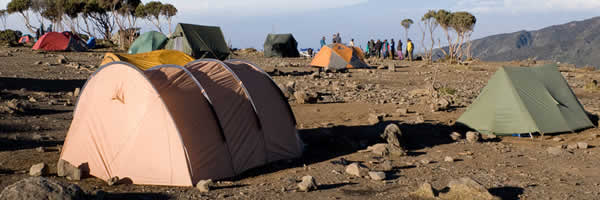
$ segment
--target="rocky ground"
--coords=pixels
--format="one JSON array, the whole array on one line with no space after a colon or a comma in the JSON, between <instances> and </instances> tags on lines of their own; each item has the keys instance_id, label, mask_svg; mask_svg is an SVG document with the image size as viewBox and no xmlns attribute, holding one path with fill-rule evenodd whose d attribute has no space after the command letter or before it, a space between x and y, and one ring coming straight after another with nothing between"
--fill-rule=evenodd
<instances>
[{"instance_id":1,"label":"rocky ground","mask_svg":"<svg viewBox=\"0 0 600 200\"><path fill-rule=\"evenodd\" d=\"M504 199L596 199L600 194L600 175L597 168L600 164L600 130L593 128L575 133L553 134L533 139L526 137L486 137L479 139L467 129L453 123L476 97L491 75L502 65L536 65L536 61L522 61L505 63L471 62L466 65L416 62L368 60L373 69L352 69L344 73L325 73L306 66L311 61L305 58L285 59L264 58L259 53L241 52L234 57L251 61L269 72L288 97L298 122L301 137L306 144L306 151L303 157L258 168L232 179L215 181L208 192L201 192L198 188L154 186L119 184L110 186L104 181L91 177L76 181L57 176L56 166L62 144L68 130L77 96L87 77L96 70L104 51L77 53L66 52L48 53L33 51L27 48L1 48L0 54L0 189L17 190L19 185L8 186L29 177L32 164L45 163L45 167L38 166L38 172L47 180L29 179L23 181L43 188L62 187L73 190L67 183L78 185L86 198L123 199L379 199L412 199L432 197L446 199L466 199L455 194L467 194L474 199L490 199L492 195ZM599 89L594 80L600 79L600 73L591 69L576 69L563 63L560 69L585 108L597 123ZM391 131L403 142L402 151L393 152L381 135L389 124L396 124L401 132Z\"/></svg>"}]
</instances>

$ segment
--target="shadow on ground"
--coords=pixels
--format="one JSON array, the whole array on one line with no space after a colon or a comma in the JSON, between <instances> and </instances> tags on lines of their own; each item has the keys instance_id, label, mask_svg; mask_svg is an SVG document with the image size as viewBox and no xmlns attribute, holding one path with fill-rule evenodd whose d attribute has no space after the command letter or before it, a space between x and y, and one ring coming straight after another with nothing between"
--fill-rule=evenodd
<instances>
[{"instance_id":1,"label":"shadow on ground","mask_svg":"<svg viewBox=\"0 0 600 200\"><path fill-rule=\"evenodd\" d=\"M155 193L104 193L100 194L94 195L88 199L102 199L121 200L158 200L169 199L172 197L170 196L165 194Z\"/></svg>"},{"instance_id":2,"label":"shadow on ground","mask_svg":"<svg viewBox=\"0 0 600 200\"><path fill-rule=\"evenodd\" d=\"M511 199L519 199L519 195L520 195L524 193L524 189L519 187L499 187L495 188L492 188L488 190L492 195L500 197L502 199L508 200Z\"/></svg>"},{"instance_id":3,"label":"shadow on ground","mask_svg":"<svg viewBox=\"0 0 600 200\"><path fill-rule=\"evenodd\" d=\"M386 126L392 123L398 124L402 132L408 148L409 152L408 156L417 156L423 154L419 152L410 152L421 149L434 146L453 142L449 136L455 128L442 124L434 124L430 123L416 124L400 124L396 121L389 121L370 126L336 126L323 128L307 129L300 130L299 134L302 140L305 144L305 151L302 157L292 160L275 162L271 164L250 170L237 177L232 178L232 181L290 168L298 167L328 160L334 158L354 153L376 143L386 143L380 136Z\"/></svg>"},{"instance_id":4,"label":"shadow on ground","mask_svg":"<svg viewBox=\"0 0 600 200\"><path fill-rule=\"evenodd\" d=\"M22 87L29 91L59 92L67 92L72 91L76 88L82 88L86 81L85 79L75 80L56 80L40 79L24 78L20 78L0 77L0 87L4 89L13 90L20 90Z\"/></svg>"}]
</instances>

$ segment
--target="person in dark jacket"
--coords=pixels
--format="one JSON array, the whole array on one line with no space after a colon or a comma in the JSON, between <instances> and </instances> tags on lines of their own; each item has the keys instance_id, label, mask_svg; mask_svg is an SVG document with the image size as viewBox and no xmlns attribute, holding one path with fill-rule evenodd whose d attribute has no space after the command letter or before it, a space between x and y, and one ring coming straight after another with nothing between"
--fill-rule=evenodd
<instances>
[{"instance_id":1,"label":"person in dark jacket","mask_svg":"<svg viewBox=\"0 0 600 200\"><path fill-rule=\"evenodd\" d=\"M393 61L395 58L395 43L393 39L391 39L390 46L390 57Z\"/></svg>"},{"instance_id":2,"label":"person in dark jacket","mask_svg":"<svg viewBox=\"0 0 600 200\"><path fill-rule=\"evenodd\" d=\"M377 58L381 58L382 43L380 39L379 38L375 44L375 47Z\"/></svg>"},{"instance_id":3,"label":"person in dark jacket","mask_svg":"<svg viewBox=\"0 0 600 200\"><path fill-rule=\"evenodd\" d=\"M373 53L374 43L373 45L374 41L372 39L369 41L368 42L367 48L368 48L366 53L370 56L368 57L373 56L372 51Z\"/></svg>"}]
</instances>

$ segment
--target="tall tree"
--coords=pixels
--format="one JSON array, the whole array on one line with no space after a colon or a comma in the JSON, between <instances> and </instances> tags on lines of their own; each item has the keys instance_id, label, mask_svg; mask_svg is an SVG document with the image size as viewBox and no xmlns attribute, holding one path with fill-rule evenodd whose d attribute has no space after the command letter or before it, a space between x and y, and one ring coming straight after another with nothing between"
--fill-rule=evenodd
<instances>
[{"instance_id":1,"label":"tall tree","mask_svg":"<svg viewBox=\"0 0 600 200\"><path fill-rule=\"evenodd\" d=\"M0 10L0 22L2 22L2 25L3 29L7 29L7 20L6 22L8 15L8 11L4 9Z\"/></svg>"},{"instance_id":2,"label":"tall tree","mask_svg":"<svg viewBox=\"0 0 600 200\"><path fill-rule=\"evenodd\" d=\"M111 39L111 33L113 32L115 24L108 13L110 9L108 8L109 4L105 4L101 3L97 0L87 0L82 12L82 18L84 19L84 23L89 27L88 22L89 17L91 23L95 29L86 28L86 33L91 33L94 29L98 31L102 35L104 39L109 40Z\"/></svg>"},{"instance_id":3,"label":"tall tree","mask_svg":"<svg viewBox=\"0 0 600 200\"><path fill-rule=\"evenodd\" d=\"M67 18L69 22L69 24L68 25L72 32L79 32L77 28L79 27L79 17L81 13L82 13L85 6L85 2L82 0L65 0L64 5L64 14Z\"/></svg>"},{"instance_id":4,"label":"tall tree","mask_svg":"<svg viewBox=\"0 0 600 200\"><path fill-rule=\"evenodd\" d=\"M414 25L414 21L411 19L405 19L401 21L401 25L404 27L405 31L405 39L408 39L408 31L410 28L413 23Z\"/></svg>"},{"instance_id":5,"label":"tall tree","mask_svg":"<svg viewBox=\"0 0 600 200\"><path fill-rule=\"evenodd\" d=\"M451 25L452 13L446 10L442 9L441 9L436 12L435 19L437 23L442 29L443 30L445 35L448 42L449 49L448 47L448 52L447 52L442 48L441 47L441 42L437 42L440 46L440 50L441 49L445 56L451 59L454 57L452 39L450 33L451 29Z\"/></svg>"},{"instance_id":6,"label":"tall tree","mask_svg":"<svg viewBox=\"0 0 600 200\"><path fill-rule=\"evenodd\" d=\"M172 17L176 15L178 11L176 7L174 5L170 4L165 4L162 6L161 13L167 19L169 28L169 33L172 33Z\"/></svg>"},{"instance_id":7,"label":"tall tree","mask_svg":"<svg viewBox=\"0 0 600 200\"><path fill-rule=\"evenodd\" d=\"M426 52L426 56L430 61L431 63L433 60L433 50L435 42L434 35L434 33L438 26L438 24L435 18L437 14L437 12L433 10L429 10L421 19L422 23L425 25L430 37L431 41L430 47L429 49L425 48Z\"/></svg>"},{"instance_id":8,"label":"tall tree","mask_svg":"<svg viewBox=\"0 0 600 200\"><path fill-rule=\"evenodd\" d=\"M144 11L148 20L149 21L154 24L154 25L158 30L159 32L164 33L161 27L161 23L160 20L162 13L162 9L163 5L161 2L157 1L151 1L147 3L146 3L144 7Z\"/></svg>"},{"instance_id":9,"label":"tall tree","mask_svg":"<svg viewBox=\"0 0 600 200\"><path fill-rule=\"evenodd\" d=\"M35 28L31 25L30 18L31 13L30 12L30 8L32 4L31 0L11 0L7 5L7 10L9 14L18 13L23 17L26 28L32 33L36 33Z\"/></svg>"},{"instance_id":10,"label":"tall tree","mask_svg":"<svg viewBox=\"0 0 600 200\"><path fill-rule=\"evenodd\" d=\"M141 0L125 0L121 2L120 8L117 11L118 17L121 19L117 21L121 24L119 26L121 30L126 31L127 35L126 39L127 41L119 43L123 49L129 45L135 38L136 29L136 25L138 20L138 18L136 14L136 10L141 3Z\"/></svg>"},{"instance_id":11,"label":"tall tree","mask_svg":"<svg viewBox=\"0 0 600 200\"><path fill-rule=\"evenodd\" d=\"M473 32L476 22L476 17L470 13L466 12L454 12L452 18L450 22L450 26L454 29L457 35L456 41L455 43L454 50L457 54L455 59L463 59L463 54L466 50L467 57L471 58L470 57L470 46L466 49L463 48L463 44L466 42L469 43L471 34Z\"/></svg>"}]
</instances>

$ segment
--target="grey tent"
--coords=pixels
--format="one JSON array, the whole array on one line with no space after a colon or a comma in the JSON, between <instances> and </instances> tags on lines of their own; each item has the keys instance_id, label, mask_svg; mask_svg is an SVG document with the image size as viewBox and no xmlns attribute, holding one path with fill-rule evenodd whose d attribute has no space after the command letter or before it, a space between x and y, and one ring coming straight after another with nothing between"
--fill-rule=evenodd
<instances>
[{"instance_id":1,"label":"grey tent","mask_svg":"<svg viewBox=\"0 0 600 200\"><path fill-rule=\"evenodd\" d=\"M226 43L222 32L219 27L211 26L205 26L189 24L179 23L166 45L164 49L179 50L197 59L202 58L213 58L223 60L229 56L230 52L229 48Z\"/></svg>"},{"instance_id":2,"label":"grey tent","mask_svg":"<svg viewBox=\"0 0 600 200\"><path fill-rule=\"evenodd\" d=\"M298 44L292 34L288 33L289 34L268 34L266 39L264 43L264 57L299 57L299 53L297 48Z\"/></svg>"},{"instance_id":3,"label":"grey tent","mask_svg":"<svg viewBox=\"0 0 600 200\"><path fill-rule=\"evenodd\" d=\"M492 76L477 98L468 108L457 121L485 134L504 135L526 133L550 133L569 132L594 126L566 81L558 70L557 65L545 65L537 67L502 67Z\"/></svg>"}]
</instances>

